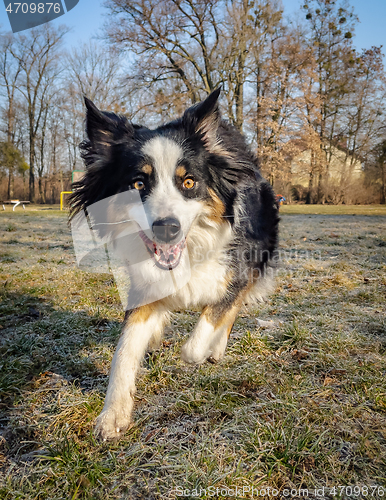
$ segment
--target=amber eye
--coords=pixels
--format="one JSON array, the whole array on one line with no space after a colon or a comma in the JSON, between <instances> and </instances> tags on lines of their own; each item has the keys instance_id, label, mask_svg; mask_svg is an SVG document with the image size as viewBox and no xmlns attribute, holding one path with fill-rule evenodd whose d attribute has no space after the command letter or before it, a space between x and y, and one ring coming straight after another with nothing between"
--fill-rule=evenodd
<instances>
[{"instance_id":1,"label":"amber eye","mask_svg":"<svg viewBox=\"0 0 386 500\"><path fill-rule=\"evenodd\" d=\"M144 189L145 185L143 181L139 180L137 180L134 184L134 188L138 190L140 190Z\"/></svg>"},{"instance_id":2,"label":"amber eye","mask_svg":"<svg viewBox=\"0 0 386 500\"><path fill-rule=\"evenodd\" d=\"M184 188L187 189L192 189L195 185L195 181L191 178L186 178L183 183Z\"/></svg>"}]
</instances>

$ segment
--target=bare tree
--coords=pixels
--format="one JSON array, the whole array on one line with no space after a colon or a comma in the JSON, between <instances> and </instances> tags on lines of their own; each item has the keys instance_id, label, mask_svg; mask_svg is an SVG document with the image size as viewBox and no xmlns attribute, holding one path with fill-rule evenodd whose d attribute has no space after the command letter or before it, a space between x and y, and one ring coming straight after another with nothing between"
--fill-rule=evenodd
<instances>
[{"instance_id":1,"label":"bare tree","mask_svg":"<svg viewBox=\"0 0 386 500\"><path fill-rule=\"evenodd\" d=\"M121 70L123 63L118 51L98 45L94 42L84 44L79 48L72 51L65 59L67 71L66 72L66 81L70 86L70 90L78 95L79 100L83 100L83 96L87 96L91 100L95 101L101 106L106 109L120 109L124 103L124 88L121 82L122 74Z\"/></svg>"},{"instance_id":2,"label":"bare tree","mask_svg":"<svg viewBox=\"0 0 386 500\"><path fill-rule=\"evenodd\" d=\"M215 68L220 34L221 10L224 6L222 2L211 0L166 0L162 2L155 0L108 0L107 5L113 15L113 22L106 27L108 39L118 46L131 50L137 57L135 63L138 67L137 75L142 75L142 81L150 87L160 89L163 94L162 87L165 81L174 81L176 86L182 85L177 93L183 93L191 103L198 102L201 93L208 93L216 88L220 82Z\"/></svg>"},{"instance_id":3,"label":"bare tree","mask_svg":"<svg viewBox=\"0 0 386 500\"><path fill-rule=\"evenodd\" d=\"M8 149L17 146L15 140L15 122L17 105L16 100L17 85L21 69L20 63L14 60L11 53L11 49L13 42L12 36L8 34L0 36L0 86L5 96L5 102L3 112L5 119L5 132L8 145ZM9 164L8 173L8 187L7 194L8 198L13 198L14 174L14 166Z\"/></svg>"},{"instance_id":4,"label":"bare tree","mask_svg":"<svg viewBox=\"0 0 386 500\"><path fill-rule=\"evenodd\" d=\"M323 202L345 203L358 198L353 195L371 178L379 186L384 162L374 159L376 149L384 140L386 88L381 49L376 47L358 53L353 49L352 39L357 19L346 0L308 0L300 10L303 21L296 23L283 17L282 0L105 0L111 15L106 24L106 39L112 43L110 48L93 42L77 48L59 60L60 45L66 30L46 26L18 35L0 35L0 101L4 120L0 127L1 139L12 143L30 163L29 185L31 201L35 194L35 175L39 177L38 190L40 201L55 200L58 192L68 186L70 170L82 168L77 148L83 137L84 94L104 109L125 113L131 120L151 126L172 118L219 86L223 88L222 112L231 123L245 134L259 156L263 173L276 188L289 194L294 180L293 159L303 155L298 167L301 171L303 198L310 203ZM8 196L12 195L15 174L15 190L21 191L16 168L0 171L8 180ZM367 181L358 178L354 187L352 173L360 164L364 165ZM337 180L337 150L342 166L342 176Z\"/></svg>"},{"instance_id":5,"label":"bare tree","mask_svg":"<svg viewBox=\"0 0 386 500\"><path fill-rule=\"evenodd\" d=\"M354 29L358 19L354 14L352 9L345 0L311 0L303 5L304 14L309 24L309 32L307 44L314 49L314 54L318 76L317 91L321 99L320 120L316 125L320 138L320 146L325 156L325 170L319 172L318 183L318 202L324 202L325 198L324 192L328 183L329 168L333 158L333 147L334 139L339 133L339 118L345 111L347 94L351 92L351 87L355 62L355 52L352 42Z\"/></svg>"},{"instance_id":6,"label":"bare tree","mask_svg":"<svg viewBox=\"0 0 386 500\"><path fill-rule=\"evenodd\" d=\"M160 2L153 0L108 0L107 5L111 12L113 21L106 26L107 38L117 46L134 52L136 57L132 67L136 69L131 79L146 86L151 92L151 105L149 98L148 108L167 110L167 101L175 101L177 111L188 102L193 103L222 84L228 103L225 111L229 120L239 129L243 127L245 115L245 87L251 74L251 54L254 46L258 45L260 36L266 24L277 22L277 8L274 2L267 0L260 2L256 0L167 0Z\"/></svg>"},{"instance_id":7,"label":"bare tree","mask_svg":"<svg viewBox=\"0 0 386 500\"><path fill-rule=\"evenodd\" d=\"M381 204L386 204L386 139L384 139L380 142L379 142L371 152L371 158L368 164L367 173L371 183L377 188L379 189L379 200Z\"/></svg>"},{"instance_id":8,"label":"bare tree","mask_svg":"<svg viewBox=\"0 0 386 500\"><path fill-rule=\"evenodd\" d=\"M20 78L17 84L17 88L24 98L27 104L27 119L29 139L29 198L31 202L35 200L35 174L36 152L36 140L45 110L44 102L49 91L61 71L58 61L58 52L62 39L68 30L64 26L56 29L49 25L30 30L25 34L18 35L10 48L10 53L20 67Z\"/></svg>"},{"instance_id":9,"label":"bare tree","mask_svg":"<svg viewBox=\"0 0 386 500\"><path fill-rule=\"evenodd\" d=\"M81 165L78 150L78 146L83 137L84 101L85 96L96 102L101 108L118 112L129 112L126 99L129 90L122 80L122 68L124 63L119 53L115 50L100 46L92 41L74 50L65 57L66 70L64 74L65 91L61 99L60 107L64 115L66 126L63 132L66 143L69 163L74 170Z\"/></svg>"}]
</instances>

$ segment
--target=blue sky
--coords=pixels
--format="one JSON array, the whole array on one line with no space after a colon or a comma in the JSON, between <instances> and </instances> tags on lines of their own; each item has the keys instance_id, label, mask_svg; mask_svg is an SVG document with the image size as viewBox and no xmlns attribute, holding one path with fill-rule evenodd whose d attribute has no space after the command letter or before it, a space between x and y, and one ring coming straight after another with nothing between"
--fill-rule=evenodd
<instances>
[{"instance_id":1,"label":"blue sky","mask_svg":"<svg viewBox=\"0 0 386 500\"><path fill-rule=\"evenodd\" d=\"M386 17L386 0L351 0L350 2L359 18L360 22L356 29L356 35L354 42L358 49L369 48L373 45L383 45L386 52L386 31L385 27ZM98 33L102 27L107 14L106 10L103 6L103 0L79 0L79 3L69 12L64 16L54 22L58 24L64 23L73 28L71 33L67 37L67 46L75 46L90 39ZM303 3L301 0L282 0L286 14L290 14L299 10L299 6ZM0 23L3 29L9 29L9 23L6 15L5 8L0 0Z\"/></svg>"}]
</instances>

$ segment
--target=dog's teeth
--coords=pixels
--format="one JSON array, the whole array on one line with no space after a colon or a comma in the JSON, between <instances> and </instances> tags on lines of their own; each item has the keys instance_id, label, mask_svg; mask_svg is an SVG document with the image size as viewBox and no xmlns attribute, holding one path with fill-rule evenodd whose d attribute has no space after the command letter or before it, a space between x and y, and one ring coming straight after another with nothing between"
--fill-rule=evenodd
<instances>
[{"instance_id":1,"label":"dog's teeth","mask_svg":"<svg viewBox=\"0 0 386 500\"><path fill-rule=\"evenodd\" d=\"M177 264L181 255L181 253L185 245L185 240L180 241L179 243L175 245L155 243L155 242L149 240L149 244L145 243L149 252L152 256L154 260L160 264L164 269L169 269Z\"/></svg>"},{"instance_id":2,"label":"dog's teeth","mask_svg":"<svg viewBox=\"0 0 386 500\"><path fill-rule=\"evenodd\" d=\"M116 429L117 434L118 433L120 432L120 428L118 426Z\"/></svg>"}]
</instances>

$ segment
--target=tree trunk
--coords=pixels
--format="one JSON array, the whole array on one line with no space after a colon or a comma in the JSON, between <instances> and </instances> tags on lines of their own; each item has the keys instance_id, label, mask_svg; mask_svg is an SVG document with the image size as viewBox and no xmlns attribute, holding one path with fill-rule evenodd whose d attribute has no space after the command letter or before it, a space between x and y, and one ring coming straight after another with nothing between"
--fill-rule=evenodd
<instances>
[{"instance_id":1,"label":"tree trunk","mask_svg":"<svg viewBox=\"0 0 386 500\"><path fill-rule=\"evenodd\" d=\"M380 203L382 204L386 204L386 165L384 162L383 165L381 167L381 175L382 173L381 179L382 183L381 186L381 190Z\"/></svg>"},{"instance_id":2,"label":"tree trunk","mask_svg":"<svg viewBox=\"0 0 386 500\"><path fill-rule=\"evenodd\" d=\"M29 176L29 200L32 204L35 200L35 185L34 164L34 153L35 143L34 139L30 134L30 150L29 157L30 161Z\"/></svg>"},{"instance_id":3,"label":"tree trunk","mask_svg":"<svg viewBox=\"0 0 386 500\"><path fill-rule=\"evenodd\" d=\"M45 203L45 195L43 187L43 179L41 175L39 175L38 184L39 189L39 193L40 203L46 204Z\"/></svg>"},{"instance_id":4,"label":"tree trunk","mask_svg":"<svg viewBox=\"0 0 386 500\"><path fill-rule=\"evenodd\" d=\"M10 167L9 171L8 184L8 189L7 193L8 199L12 199L14 195L14 174L12 169Z\"/></svg>"},{"instance_id":5,"label":"tree trunk","mask_svg":"<svg viewBox=\"0 0 386 500\"><path fill-rule=\"evenodd\" d=\"M320 204L318 203L324 204L324 196L322 183L323 181L323 177L322 173L319 173L318 179L317 194L317 203Z\"/></svg>"},{"instance_id":6,"label":"tree trunk","mask_svg":"<svg viewBox=\"0 0 386 500\"><path fill-rule=\"evenodd\" d=\"M45 202L43 203L47 203L47 194L48 180L47 175L44 180L44 198Z\"/></svg>"},{"instance_id":7,"label":"tree trunk","mask_svg":"<svg viewBox=\"0 0 386 500\"><path fill-rule=\"evenodd\" d=\"M53 176L51 180L51 204L55 204L55 191L56 193L55 184L56 180L54 176Z\"/></svg>"},{"instance_id":8,"label":"tree trunk","mask_svg":"<svg viewBox=\"0 0 386 500\"><path fill-rule=\"evenodd\" d=\"M306 204L312 204L312 199L313 179L314 173L315 159L315 155L313 151L311 151L311 163L310 167L309 181L308 190L306 198Z\"/></svg>"}]
</instances>

